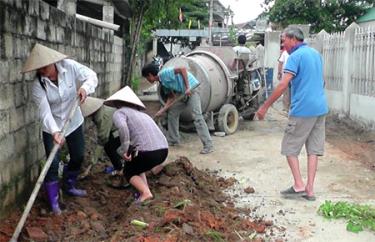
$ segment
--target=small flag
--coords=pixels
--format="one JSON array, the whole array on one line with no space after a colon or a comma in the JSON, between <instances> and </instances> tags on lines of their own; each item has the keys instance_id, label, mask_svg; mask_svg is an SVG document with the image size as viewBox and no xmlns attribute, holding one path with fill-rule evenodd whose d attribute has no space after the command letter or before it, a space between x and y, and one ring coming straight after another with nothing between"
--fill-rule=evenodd
<instances>
[{"instance_id":1,"label":"small flag","mask_svg":"<svg viewBox=\"0 0 375 242\"><path fill-rule=\"evenodd\" d=\"M190 29L192 24L192 20L191 19L189 20L188 29Z\"/></svg>"}]
</instances>

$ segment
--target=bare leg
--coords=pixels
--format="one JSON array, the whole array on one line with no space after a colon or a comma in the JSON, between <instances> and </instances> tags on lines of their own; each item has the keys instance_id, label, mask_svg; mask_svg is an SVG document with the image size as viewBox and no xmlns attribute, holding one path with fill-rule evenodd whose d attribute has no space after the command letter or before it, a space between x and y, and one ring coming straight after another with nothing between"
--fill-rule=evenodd
<instances>
[{"instance_id":1,"label":"bare leg","mask_svg":"<svg viewBox=\"0 0 375 242\"><path fill-rule=\"evenodd\" d=\"M155 175L159 174L162 170L164 167L162 164L160 164L156 166L151 169L152 173Z\"/></svg>"},{"instance_id":2,"label":"bare leg","mask_svg":"<svg viewBox=\"0 0 375 242\"><path fill-rule=\"evenodd\" d=\"M148 199L151 199L153 196L147 184L146 182L146 184L141 176L132 176L129 182L139 191L140 195L139 201L143 202L144 201ZM142 174L144 174L143 172Z\"/></svg>"},{"instance_id":3,"label":"bare leg","mask_svg":"<svg viewBox=\"0 0 375 242\"><path fill-rule=\"evenodd\" d=\"M308 173L307 184L305 188L306 194L309 196L313 196L314 194L313 190L315 175L316 175L318 160L318 156L316 155L308 155Z\"/></svg>"},{"instance_id":4,"label":"bare leg","mask_svg":"<svg viewBox=\"0 0 375 242\"><path fill-rule=\"evenodd\" d=\"M298 157L294 156L287 156L287 160L290 168L291 169L294 180L294 184L293 187L296 192L304 191L305 189L305 188L301 175L299 166L299 162Z\"/></svg>"},{"instance_id":5,"label":"bare leg","mask_svg":"<svg viewBox=\"0 0 375 242\"><path fill-rule=\"evenodd\" d=\"M148 187L148 184L145 172L144 172L140 174L140 176L142 179L145 185Z\"/></svg>"}]
</instances>

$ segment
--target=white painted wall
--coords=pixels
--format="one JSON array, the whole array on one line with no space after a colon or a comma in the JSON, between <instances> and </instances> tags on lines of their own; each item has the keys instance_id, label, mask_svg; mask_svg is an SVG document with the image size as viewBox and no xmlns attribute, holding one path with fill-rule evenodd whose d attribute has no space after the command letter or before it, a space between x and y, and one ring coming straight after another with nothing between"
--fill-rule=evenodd
<instances>
[{"instance_id":1,"label":"white painted wall","mask_svg":"<svg viewBox=\"0 0 375 242\"><path fill-rule=\"evenodd\" d=\"M364 121L367 124L372 125L370 124L375 124L375 97L372 97L355 94L352 94L350 98L350 115L353 119L360 120Z\"/></svg>"},{"instance_id":2,"label":"white painted wall","mask_svg":"<svg viewBox=\"0 0 375 242\"><path fill-rule=\"evenodd\" d=\"M329 105L329 109L332 111L339 112L343 110L343 93L339 91L330 90L326 90L326 94L328 103Z\"/></svg>"}]
</instances>

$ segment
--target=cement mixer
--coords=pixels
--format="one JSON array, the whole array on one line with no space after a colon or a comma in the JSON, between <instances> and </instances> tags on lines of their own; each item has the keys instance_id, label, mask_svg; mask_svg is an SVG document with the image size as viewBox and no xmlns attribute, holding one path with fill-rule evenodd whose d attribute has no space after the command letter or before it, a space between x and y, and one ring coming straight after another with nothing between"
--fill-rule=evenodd
<instances>
[{"instance_id":1,"label":"cement mixer","mask_svg":"<svg viewBox=\"0 0 375 242\"><path fill-rule=\"evenodd\" d=\"M225 132L225 134L232 134L237 130L240 115L245 119L251 120L259 106L262 90L262 86L261 76L259 70L251 67L255 59L250 59L248 53L244 58L233 51L232 47L220 47L212 46L210 47L200 47L186 55L173 58L166 63L163 67L185 67L201 82L195 91L199 93L201 100L202 111L205 117L210 130ZM191 110L184 110L180 117L180 126L186 129L193 128L193 120L191 114ZM158 93L160 100L163 104L166 99L159 87Z\"/></svg>"}]
</instances>

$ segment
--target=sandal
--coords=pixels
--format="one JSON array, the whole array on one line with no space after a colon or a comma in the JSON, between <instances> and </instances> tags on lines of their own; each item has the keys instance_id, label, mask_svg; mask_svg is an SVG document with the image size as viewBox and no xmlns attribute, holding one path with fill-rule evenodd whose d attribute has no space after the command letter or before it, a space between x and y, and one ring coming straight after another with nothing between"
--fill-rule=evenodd
<instances>
[{"instance_id":1,"label":"sandal","mask_svg":"<svg viewBox=\"0 0 375 242\"><path fill-rule=\"evenodd\" d=\"M310 196L309 197L306 193L306 195L302 195L303 198L309 201L316 201L316 197L314 195Z\"/></svg>"},{"instance_id":2,"label":"sandal","mask_svg":"<svg viewBox=\"0 0 375 242\"><path fill-rule=\"evenodd\" d=\"M306 192L305 191L301 191L299 192L295 191L294 187L292 185L291 187L287 189L280 192L280 194L284 196L285 197L295 197L302 196L306 195Z\"/></svg>"}]
</instances>

